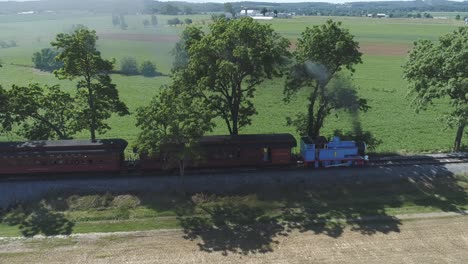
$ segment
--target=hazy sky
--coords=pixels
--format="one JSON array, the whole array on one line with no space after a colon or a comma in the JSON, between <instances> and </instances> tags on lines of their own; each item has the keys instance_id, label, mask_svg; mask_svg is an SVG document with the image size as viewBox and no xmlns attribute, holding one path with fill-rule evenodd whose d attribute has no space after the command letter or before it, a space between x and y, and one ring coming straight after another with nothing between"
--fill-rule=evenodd
<instances>
[{"instance_id":1,"label":"hazy sky","mask_svg":"<svg viewBox=\"0 0 468 264\"><path fill-rule=\"evenodd\" d=\"M310 1L304 0L259 0L257 1L259 2L273 2L286 3L307 2L328 2L335 3L354 2L362 1L366 2L379 1L383 1L381 0L314 0ZM192 2L196 3L217 2L215 3L234 2L238 2L245 1L247 0L194 0L178 0L181 1ZM38 0L13 0L21 2L25 1L40 1ZM1 1L5 2L6 1L13 1L11 0L0 0ZM162 0L159 1L163 2L167 2L168 1ZM247 1L256 1L258 0L248 0ZM390 0L382 0L385 1L392 1ZM404 0L397 0L400 1L406 1Z\"/></svg>"},{"instance_id":2,"label":"hazy sky","mask_svg":"<svg viewBox=\"0 0 468 264\"><path fill-rule=\"evenodd\" d=\"M366 2L379 1L383 1L381 0L314 0L310 1L302 0L258 0L258 2L274 2L285 3L306 2L327 2L334 3L355 2L362 1ZM223 0L179 0L182 1L199 3L214 2L220 3L227 2L235 2L246 1L244 0L227 0L229 1ZM15 0L18 1L39 1L37 0ZM1 1L12 1L10 0L0 0ZM257 1L255 0L248 0L251 1ZM400 1L406 1L404 0L397 0ZM388 1L392 1L390 0L385 0ZM456 0L451 0L454 1L458 1ZM460 1L464 1L462 0L457 0ZM100 0L95 0L98 1Z\"/></svg>"}]
</instances>

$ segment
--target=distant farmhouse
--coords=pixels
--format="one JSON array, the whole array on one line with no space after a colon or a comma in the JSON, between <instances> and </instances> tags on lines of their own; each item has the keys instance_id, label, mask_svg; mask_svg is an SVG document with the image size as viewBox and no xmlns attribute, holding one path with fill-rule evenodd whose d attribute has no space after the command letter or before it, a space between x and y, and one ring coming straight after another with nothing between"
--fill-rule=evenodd
<instances>
[{"instance_id":1,"label":"distant farmhouse","mask_svg":"<svg viewBox=\"0 0 468 264\"><path fill-rule=\"evenodd\" d=\"M367 18L368 17L374 18L372 17L379 18L389 18L389 15L388 15L384 13L378 13L376 14L367 14Z\"/></svg>"},{"instance_id":2,"label":"distant farmhouse","mask_svg":"<svg viewBox=\"0 0 468 264\"><path fill-rule=\"evenodd\" d=\"M274 12L268 12L263 15L259 10L243 9L236 15L239 17L244 17L248 16L254 18L252 19L261 20L271 20L276 17L277 18L291 18L293 15L293 13L279 13L275 14Z\"/></svg>"}]
</instances>

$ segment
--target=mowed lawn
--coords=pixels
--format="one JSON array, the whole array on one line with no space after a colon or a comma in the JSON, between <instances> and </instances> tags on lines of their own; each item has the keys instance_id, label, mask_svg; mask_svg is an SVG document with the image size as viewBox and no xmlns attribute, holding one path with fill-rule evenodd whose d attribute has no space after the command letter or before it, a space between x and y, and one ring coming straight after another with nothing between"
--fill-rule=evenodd
<instances>
[{"instance_id":1,"label":"mowed lawn","mask_svg":"<svg viewBox=\"0 0 468 264\"><path fill-rule=\"evenodd\" d=\"M444 113L451 110L446 100L438 102L426 112L416 114L407 97L407 84L402 78L402 66L405 62L407 52L412 46L413 41L420 39L436 40L438 36L454 30L463 23L452 19L443 20L421 19L379 19L335 17L356 36L364 53L363 64L356 66L357 70L353 77L362 97L366 98L372 108L359 116L352 116L341 112L338 119L331 115L326 124L322 134L331 136L334 130L351 131L358 125L365 131L369 131L382 143L376 147L376 152L395 152L404 153L446 151L450 149L454 136L454 130L445 128L444 123L438 118ZM74 90L75 82L58 80L51 74L36 71L30 68L11 64L31 65L31 57L34 52L46 47L58 32L69 32L74 24L83 24L97 31L100 36L98 46L104 57L117 59L116 68L120 68L119 62L123 57L134 56L140 64L143 60L150 60L156 63L158 70L166 75L170 73L172 59L171 50L184 26L171 27L165 24L169 16L158 16L159 24L156 28L143 28L142 20L149 16L125 16L129 29L125 31L111 25L111 16L103 16L76 14L62 14L51 17L39 16L0 16L0 40L16 40L19 47L4 49L0 49L0 58L4 65L0 72L0 84L7 88L13 84L24 85L35 82L43 84L60 84L65 90ZM305 110L307 90L302 91L294 101L287 105L283 103L283 78L264 82L259 88L254 100L259 114L253 118L253 125L242 130L241 133L261 133L284 132L297 134L294 128L286 126L285 118ZM122 99L129 107L132 113L140 106L147 104L163 85L170 82L170 78L166 76L151 78L132 76L112 75L113 80L118 86ZM297 17L293 19L269 21L275 30L291 40L293 44L305 27L323 23L329 17ZM113 117L109 122L112 128L103 138L120 137L134 143L138 133L135 123L135 117L131 115L126 117ZM210 21L209 16L189 16L196 23L203 27ZM227 130L221 121L212 134L226 134ZM20 139L13 135L1 136L0 140ZM82 131L77 137L85 138L89 135ZM468 144L466 137L463 144ZM185 16L178 16L183 20Z\"/></svg>"}]
</instances>

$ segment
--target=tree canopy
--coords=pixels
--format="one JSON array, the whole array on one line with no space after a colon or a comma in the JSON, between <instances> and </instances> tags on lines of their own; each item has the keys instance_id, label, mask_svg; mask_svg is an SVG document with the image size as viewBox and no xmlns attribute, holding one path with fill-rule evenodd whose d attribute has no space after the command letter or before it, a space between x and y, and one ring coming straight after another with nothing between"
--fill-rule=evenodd
<instances>
[{"instance_id":1,"label":"tree canopy","mask_svg":"<svg viewBox=\"0 0 468 264\"><path fill-rule=\"evenodd\" d=\"M311 28L307 27L297 42L297 48L294 53L295 63L291 68L286 80L284 92L285 96L285 101L289 102L294 95L301 89L305 87L311 89L308 101L307 114L299 114L295 120L289 119L287 123L296 125L299 132L312 138L318 137L323 126L326 118L332 111L343 109L354 111L360 109L367 110L368 108L366 100L359 98L355 88L348 78L338 75L342 70L346 69L353 73L355 64L362 63L358 42L354 41L354 36L346 29L341 26L341 22L335 22L329 19L325 24L317 26Z\"/></svg>"},{"instance_id":2,"label":"tree canopy","mask_svg":"<svg viewBox=\"0 0 468 264\"><path fill-rule=\"evenodd\" d=\"M438 44L427 40L422 40L415 42L412 50L404 67L404 78L409 81L409 89L410 95L414 96L413 104L417 110L425 109L437 99L442 98L448 98L453 111L445 114L443 118L449 126L457 129L453 150L458 151L461 146L461 142L465 127L468 123L468 27L461 27L452 33L440 37Z\"/></svg>"},{"instance_id":3,"label":"tree canopy","mask_svg":"<svg viewBox=\"0 0 468 264\"><path fill-rule=\"evenodd\" d=\"M138 145L140 152L152 155L164 154L168 163L176 161L180 170L180 174L183 175L187 160L191 158L196 151L196 144L198 139L213 128L212 118L209 110L201 99L194 98L176 82L168 87L163 87L161 93L154 97L148 106L137 109L137 126L141 128L141 132L138 138Z\"/></svg>"},{"instance_id":4,"label":"tree canopy","mask_svg":"<svg viewBox=\"0 0 468 264\"><path fill-rule=\"evenodd\" d=\"M71 34L58 34L55 41L51 43L53 47L59 48L60 53L56 58L63 62L63 67L54 71L55 75L60 79L68 79L73 80L78 78L77 89L78 87L77 99L79 103L78 114L78 127L89 130L92 140L96 140L96 132L103 134L109 127L105 121L114 113L121 115L125 115L129 114L128 108L119 98L118 91L115 84L112 83L109 73L113 68L113 61L103 59L96 47L96 43L97 39L96 32L85 28L79 28Z\"/></svg>"},{"instance_id":5,"label":"tree canopy","mask_svg":"<svg viewBox=\"0 0 468 264\"><path fill-rule=\"evenodd\" d=\"M30 140L65 139L70 139L79 129L76 125L75 99L69 94L60 90L58 85L43 88L37 84L32 84L27 87L22 87L14 85L11 89L7 91L8 103L8 111L14 122L20 126L17 133L21 136Z\"/></svg>"},{"instance_id":6,"label":"tree canopy","mask_svg":"<svg viewBox=\"0 0 468 264\"><path fill-rule=\"evenodd\" d=\"M216 116L221 117L225 122L230 134L237 135L240 129L251 124L251 118L256 112L252 99L257 86L267 79L282 75L284 68L290 55L288 50L289 41L278 34L268 25L259 23L247 17L235 20L217 19L210 26L210 32L205 34L198 28L188 27L184 33L184 46L188 59L186 67L182 68L185 87L195 95L204 99L206 104L214 111Z\"/></svg>"}]
</instances>

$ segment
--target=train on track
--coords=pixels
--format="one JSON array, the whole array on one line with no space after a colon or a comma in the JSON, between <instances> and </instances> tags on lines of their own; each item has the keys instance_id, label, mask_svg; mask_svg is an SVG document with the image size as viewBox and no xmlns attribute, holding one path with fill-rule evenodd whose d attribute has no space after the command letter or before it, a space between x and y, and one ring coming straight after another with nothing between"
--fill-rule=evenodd
<instances>
[{"instance_id":1,"label":"train on track","mask_svg":"<svg viewBox=\"0 0 468 264\"><path fill-rule=\"evenodd\" d=\"M329 141L323 137L313 140L306 138L302 138L300 144L300 153L296 154L292 151L297 147L297 142L292 134L251 134L249 135L227 136L206 136L201 138L197 144L199 155L190 159L187 164L187 169L210 169L252 167L256 168L290 166L325 167L364 165L367 159L365 155L366 147L365 142L343 141L336 137ZM51 174L100 172L113 173L128 173L128 171L147 172L160 172L177 168L178 165L169 159L171 150L153 155L138 153L139 158L135 161L130 162L125 159L125 153L128 143L122 139L103 139L94 141L82 140L38 141L16 142L0 142L0 175L12 175L27 174L36 175Z\"/></svg>"}]
</instances>

